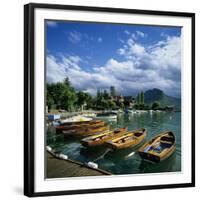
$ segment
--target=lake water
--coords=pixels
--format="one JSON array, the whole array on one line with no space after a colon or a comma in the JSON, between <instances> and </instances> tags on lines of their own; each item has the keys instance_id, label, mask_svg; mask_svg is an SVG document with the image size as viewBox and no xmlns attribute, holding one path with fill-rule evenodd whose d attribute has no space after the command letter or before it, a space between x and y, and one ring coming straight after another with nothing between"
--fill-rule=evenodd
<instances>
[{"instance_id":1,"label":"lake water","mask_svg":"<svg viewBox=\"0 0 200 200\"><path fill-rule=\"evenodd\" d=\"M112 128L121 127L128 127L128 131L129 130L137 129L142 127L147 129L147 134L146 141L147 141L159 133L165 130L169 130L173 132L176 136L176 152L165 160L157 164L155 164L143 161L138 155L137 150L142 144L135 148L131 148L120 150L113 151L103 146L91 149L86 148L81 145L78 138L65 138L61 135L55 135L55 128L48 128L47 133L47 145L51 146L55 151L65 154L71 159L80 161L85 163L90 161L98 163L99 168L103 169L110 172L114 174L126 174L149 173L170 172L181 171L181 112L160 112L151 114L150 113L132 114L124 114L118 115L117 121L107 121L111 126Z\"/></svg>"}]
</instances>

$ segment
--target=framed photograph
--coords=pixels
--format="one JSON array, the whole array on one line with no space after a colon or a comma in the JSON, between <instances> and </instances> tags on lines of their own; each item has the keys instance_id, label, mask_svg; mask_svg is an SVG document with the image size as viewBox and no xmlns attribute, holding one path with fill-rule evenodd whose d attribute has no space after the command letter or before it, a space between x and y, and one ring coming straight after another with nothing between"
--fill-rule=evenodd
<instances>
[{"instance_id":1,"label":"framed photograph","mask_svg":"<svg viewBox=\"0 0 200 200\"><path fill-rule=\"evenodd\" d=\"M24 6L24 194L28 196L39 196L124 191L168 188L189 187L195 186L195 90L195 14L191 13L141 10L114 8L76 6L69 5L29 4Z\"/></svg>"}]
</instances>

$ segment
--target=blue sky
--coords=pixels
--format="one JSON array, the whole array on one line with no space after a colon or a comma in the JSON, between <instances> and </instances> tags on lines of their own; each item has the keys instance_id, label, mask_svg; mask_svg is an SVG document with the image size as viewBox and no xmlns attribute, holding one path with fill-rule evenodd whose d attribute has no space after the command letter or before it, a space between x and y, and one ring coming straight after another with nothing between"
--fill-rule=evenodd
<instances>
[{"instance_id":1,"label":"blue sky","mask_svg":"<svg viewBox=\"0 0 200 200\"><path fill-rule=\"evenodd\" d=\"M155 88L159 88L169 95L176 96L180 96L181 60L181 28L177 27L146 26L142 25L128 25L116 24L94 23L67 22L55 21L47 21L46 25L47 67L47 82L54 82L62 81L64 77L68 76L72 84L76 89L86 91L95 94L97 89L109 89L111 85L115 86L119 94L128 95L134 95L140 90L144 90Z\"/></svg>"}]
</instances>

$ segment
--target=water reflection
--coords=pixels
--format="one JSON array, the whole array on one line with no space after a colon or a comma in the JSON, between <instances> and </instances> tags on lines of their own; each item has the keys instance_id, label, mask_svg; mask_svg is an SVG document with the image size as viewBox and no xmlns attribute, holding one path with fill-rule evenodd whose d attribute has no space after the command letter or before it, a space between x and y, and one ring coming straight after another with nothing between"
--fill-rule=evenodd
<instances>
[{"instance_id":1,"label":"water reflection","mask_svg":"<svg viewBox=\"0 0 200 200\"><path fill-rule=\"evenodd\" d=\"M47 145L50 145L55 151L63 153L69 156L69 158L83 162L87 162L92 161L97 163L99 167L108 171L114 174L122 174L145 173L165 172L174 171L181 171L181 113L173 113L161 112L159 113L123 114L119 115L116 121L107 121L112 128L126 127L130 130L141 128L141 127L146 128L147 132L146 140L150 139L162 131L167 130L173 131L176 136L176 152L172 156L158 164L147 163L140 158L137 152L138 148L143 144L141 144L137 147L119 150L114 151L104 146L92 148L87 148L83 147L80 143L80 138L76 138L70 137L65 138L61 135L55 133L55 129L51 127L48 128L47 133Z\"/></svg>"},{"instance_id":2,"label":"water reflection","mask_svg":"<svg viewBox=\"0 0 200 200\"><path fill-rule=\"evenodd\" d=\"M87 161L91 161L96 162L101 159L104 159L104 156L111 150L103 147L91 148L84 148L86 147L82 148L81 147L80 154L85 157Z\"/></svg>"},{"instance_id":3,"label":"water reflection","mask_svg":"<svg viewBox=\"0 0 200 200\"><path fill-rule=\"evenodd\" d=\"M165 172L169 172L173 171L173 167L176 161L176 153L174 153L174 154L170 156L170 157L159 163L152 163L142 160L140 165L139 168L140 173L150 173Z\"/></svg>"}]
</instances>

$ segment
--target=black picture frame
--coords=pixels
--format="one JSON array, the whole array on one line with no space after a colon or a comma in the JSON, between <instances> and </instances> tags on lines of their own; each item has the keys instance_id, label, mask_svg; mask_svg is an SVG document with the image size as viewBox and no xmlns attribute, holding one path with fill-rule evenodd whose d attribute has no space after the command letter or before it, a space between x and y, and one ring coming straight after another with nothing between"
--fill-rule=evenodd
<instances>
[{"instance_id":1,"label":"black picture frame","mask_svg":"<svg viewBox=\"0 0 200 200\"><path fill-rule=\"evenodd\" d=\"M46 4L38 4L32 3L30 4L24 5L24 195L31 197L41 196L64 195L81 194L88 193L111 192L143 190L156 189L171 188L195 187L195 13L175 12L157 11L128 9L116 8L94 7L80 6L66 5ZM34 131L34 93L35 85L34 68L34 11L36 8L66 10L93 11L115 13L144 14L158 16L171 16L186 17L190 17L192 21L192 25L191 29L192 33L192 51L191 53L192 57L192 61L191 65L192 69L192 117L192 128L191 132L192 142L192 150L191 175L192 179L191 183L172 184L164 185L149 185L128 187L106 188L97 189L75 190L67 191L39 192L35 192L34 187Z\"/></svg>"}]
</instances>

